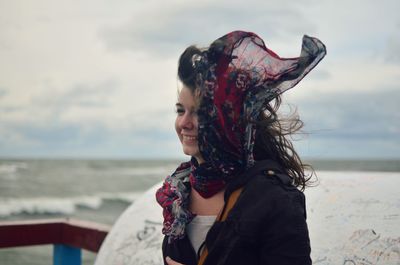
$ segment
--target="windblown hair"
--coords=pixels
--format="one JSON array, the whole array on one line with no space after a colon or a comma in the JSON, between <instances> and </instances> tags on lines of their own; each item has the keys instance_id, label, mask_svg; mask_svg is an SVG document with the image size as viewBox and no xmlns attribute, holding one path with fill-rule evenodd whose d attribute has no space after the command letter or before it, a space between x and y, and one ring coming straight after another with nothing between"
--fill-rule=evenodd
<instances>
[{"instance_id":1,"label":"windblown hair","mask_svg":"<svg viewBox=\"0 0 400 265\"><path fill-rule=\"evenodd\" d=\"M254 148L253 152L255 160L260 160L269 159L274 161L281 165L286 172L293 180L294 185L303 191L306 186L310 186L310 180L315 173L311 166L303 163L295 150L291 141L290 137L297 132L303 127L303 123L300 119L296 111L283 118L279 117L278 110L281 104L281 97L277 96L273 101L265 105L265 110L261 112L256 123L256 134ZM192 55L199 54L203 51L195 46L190 46L182 53L178 63L178 79L196 96L196 73L193 68L192 61ZM310 172L307 176L305 172L306 169Z\"/></svg>"},{"instance_id":2,"label":"windblown hair","mask_svg":"<svg viewBox=\"0 0 400 265\"><path fill-rule=\"evenodd\" d=\"M259 160L270 159L280 164L286 172L293 180L293 184L298 187L303 191L305 187L310 185L311 179L315 172L311 166L303 163L295 149L290 139L295 133L300 131L304 124L300 119L298 113L295 111L286 117L279 117L278 112L281 102L281 97L277 96L274 101L267 104L264 111L260 113L257 121L255 142L253 151L255 160ZM308 176L305 172L305 170L309 171Z\"/></svg>"}]
</instances>

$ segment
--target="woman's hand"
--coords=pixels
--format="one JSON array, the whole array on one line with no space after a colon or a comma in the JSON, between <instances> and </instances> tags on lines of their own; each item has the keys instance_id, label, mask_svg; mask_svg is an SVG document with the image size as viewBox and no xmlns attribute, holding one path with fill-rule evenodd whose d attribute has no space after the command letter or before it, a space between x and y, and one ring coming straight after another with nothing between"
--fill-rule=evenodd
<instances>
[{"instance_id":1,"label":"woman's hand","mask_svg":"<svg viewBox=\"0 0 400 265\"><path fill-rule=\"evenodd\" d=\"M181 263L179 263L173 260L169 257L166 257L166 261L168 265L185 265Z\"/></svg>"}]
</instances>

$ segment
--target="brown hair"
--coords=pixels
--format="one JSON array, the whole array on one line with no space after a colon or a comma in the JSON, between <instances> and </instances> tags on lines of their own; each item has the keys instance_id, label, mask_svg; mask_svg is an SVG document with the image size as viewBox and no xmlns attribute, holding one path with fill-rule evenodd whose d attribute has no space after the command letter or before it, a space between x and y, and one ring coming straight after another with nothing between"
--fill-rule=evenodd
<instances>
[{"instance_id":1,"label":"brown hair","mask_svg":"<svg viewBox=\"0 0 400 265\"><path fill-rule=\"evenodd\" d=\"M288 175L292 177L294 185L302 190L307 186L309 186L311 178L315 173L311 166L303 163L298 154L295 150L290 138L294 134L300 131L303 125L296 110L285 117L278 116L278 110L281 103L281 97L279 96L266 105L265 111L261 112L257 121L256 134L253 153L256 160L270 159L280 164ZM311 172L306 176L305 170Z\"/></svg>"}]
</instances>

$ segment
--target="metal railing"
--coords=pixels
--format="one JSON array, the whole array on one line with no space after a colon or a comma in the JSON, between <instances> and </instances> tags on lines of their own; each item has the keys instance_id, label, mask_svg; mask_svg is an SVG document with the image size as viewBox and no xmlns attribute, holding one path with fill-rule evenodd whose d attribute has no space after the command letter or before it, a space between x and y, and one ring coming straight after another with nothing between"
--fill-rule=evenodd
<instances>
[{"instance_id":1,"label":"metal railing","mask_svg":"<svg viewBox=\"0 0 400 265\"><path fill-rule=\"evenodd\" d=\"M106 225L85 221L70 219L48 219L46 220L12 221L8 222L0 222L0 248L8 248L52 244L54 245L53 252L53 265L81 265L82 259L82 249L97 253L101 245L109 231L110 227Z\"/></svg>"}]
</instances>

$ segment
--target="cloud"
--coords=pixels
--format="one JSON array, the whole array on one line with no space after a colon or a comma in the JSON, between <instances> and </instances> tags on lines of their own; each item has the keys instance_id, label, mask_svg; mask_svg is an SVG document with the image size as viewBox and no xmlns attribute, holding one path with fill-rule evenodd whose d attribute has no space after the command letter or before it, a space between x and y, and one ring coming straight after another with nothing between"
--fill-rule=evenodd
<instances>
[{"instance_id":1,"label":"cloud","mask_svg":"<svg viewBox=\"0 0 400 265\"><path fill-rule=\"evenodd\" d=\"M49 84L44 84L34 92L28 92L23 94L27 99L22 103L18 98L18 91L8 90L6 96L3 97L3 103L0 107L0 113L7 113L0 122L0 125L5 123L24 124L49 124L57 122L72 109L79 109L81 117L90 112L95 112L103 109L109 107L108 99L117 91L118 85L114 80L108 80L93 85L82 84L78 84L68 89L62 90Z\"/></svg>"},{"instance_id":2,"label":"cloud","mask_svg":"<svg viewBox=\"0 0 400 265\"><path fill-rule=\"evenodd\" d=\"M400 144L383 139L379 140L380 139L358 140L343 138L339 141L333 138L327 138L321 139L310 136L310 137L304 140L295 142L296 151L305 159L372 159L398 159L400 155L399 152Z\"/></svg>"},{"instance_id":3,"label":"cloud","mask_svg":"<svg viewBox=\"0 0 400 265\"><path fill-rule=\"evenodd\" d=\"M303 116L313 125L313 129L320 128L318 129L327 131L321 135L335 136L340 138L345 137L365 137L369 138L374 137L394 137L400 133L400 115L398 111L398 100L400 97L400 91L395 88L390 89L361 92L355 92L351 91L347 92L340 91L314 95L298 104L303 110ZM334 134L329 133L329 130L335 130Z\"/></svg>"},{"instance_id":4,"label":"cloud","mask_svg":"<svg viewBox=\"0 0 400 265\"><path fill-rule=\"evenodd\" d=\"M301 117L305 124L304 130L307 136L298 144L300 149L305 153L312 156L318 154L328 157L367 157L371 158L382 157L400 157L400 116L398 104L400 97L400 91L396 88L388 88L374 91L356 92L352 91L346 92L341 91L335 92L315 94L306 99L296 100L296 104Z\"/></svg>"},{"instance_id":5,"label":"cloud","mask_svg":"<svg viewBox=\"0 0 400 265\"><path fill-rule=\"evenodd\" d=\"M3 136L0 140L0 156L36 156L51 157L55 156L66 157L75 157L114 158L133 157L141 158L148 157L157 157L157 158L170 156L175 157L179 156L179 143L171 125L169 130L165 130L164 128L136 126L130 128L126 130L119 130L111 129L101 124L93 124L88 125L80 124L74 124L56 123L45 126L34 124L7 124L9 126L0 128L0 134Z\"/></svg>"},{"instance_id":6,"label":"cloud","mask_svg":"<svg viewBox=\"0 0 400 265\"><path fill-rule=\"evenodd\" d=\"M325 82L329 82L329 78L330 80L332 77L332 73L327 70L317 70L312 73L312 78L315 80L321 81L321 80Z\"/></svg>"},{"instance_id":7,"label":"cloud","mask_svg":"<svg viewBox=\"0 0 400 265\"><path fill-rule=\"evenodd\" d=\"M6 89L4 89L0 88L0 99L6 95L7 93Z\"/></svg>"},{"instance_id":8,"label":"cloud","mask_svg":"<svg viewBox=\"0 0 400 265\"><path fill-rule=\"evenodd\" d=\"M121 94L126 97L126 105L119 98L121 90L121 84L114 79L88 84L80 83L65 89L54 87L52 83L43 83L40 90L28 97L28 102L22 105L13 100L12 90L4 90L4 105L0 104L0 156L26 156L97 157L162 157L169 153L177 153L179 149L175 137L173 128L174 112L173 104L168 104L163 93L158 93L161 98L162 106L155 108L154 104L157 104L157 96L146 97L146 90L143 95L127 94ZM139 101L143 101L145 109L141 106L139 111L134 107L129 109L129 105L135 104Z\"/></svg>"},{"instance_id":9,"label":"cloud","mask_svg":"<svg viewBox=\"0 0 400 265\"><path fill-rule=\"evenodd\" d=\"M137 52L144 52L158 56L176 56L176 52L191 44L198 44L202 46L207 46L213 40L232 30L241 29L254 31L269 38L288 35L300 32L314 30L314 25L293 6L287 5L283 8L279 5L256 1L236 2L202 1L201 4L190 2L183 2L179 1L174 3L153 1L151 5L147 5L134 14L133 18L121 24L107 27L100 31L99 35L111 50L129 50Z\"/></svg>"},{"instance_id":10,"label":"cloud","mask_svg":"<svg viewBox=\"0 0 400 265\"><path fill-rule=\"evenodd\" d=\"M394 63L400 63L400 28L396 36L393 36L389 38L386 45L385 54L385 58L387 62Z\"/></svg>"}]
</instances>

